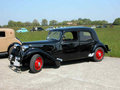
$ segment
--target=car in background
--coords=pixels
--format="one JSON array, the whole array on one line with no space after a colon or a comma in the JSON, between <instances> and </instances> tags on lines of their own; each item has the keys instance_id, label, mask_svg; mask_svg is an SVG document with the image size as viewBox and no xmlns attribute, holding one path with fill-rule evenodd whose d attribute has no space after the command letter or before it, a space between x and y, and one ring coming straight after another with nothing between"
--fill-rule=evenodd
<instances>
[{"instance_id":1,"label":"car in background","mask_svg":"<svg viewBox=\"0 0 120 90\"><path fill-rule=\"evenodd\" d=\"M41 27L33 27L30 31L32 32L37 31L41 31L45 30Z\"/></svg>"},{"instance_id":2,"label":"car in background","mask_svg":"<svg viewBox=\"0 0 120 90\"><path fill-rule=\"evenodd\" d=\"M0 55L9 54L10 54L13 48L14 44L21 44L21 41L15 37L15 33L13 29L4 28L0 28Z\"/></svg>"},{"instance_id":3,"label":"car in background","mask_svg":"<svg viewBox=\"0 0 120 90\"><path fill-rule=\"evenodd\" d=\"M107 28L107 25L100 25L95 28Z\"/></svg>"},{"instance_id":4,"label":"car in background","mask_svg":"<svg viewBox=\"0 0 120 90\"><path fill-rule=\"evenodd\" d=\"M29 31L25 28L21 28L15 32L20 33L28 32Z\"/></svg>"},{"instance_id":5,"label":"car in background","mask_svg":"<svg viewBox=\"0 0 120 90\"><path fill-rule=\"evenodd\" d=\"M94 25L90 27L93 29L95 29L97 27Z\"/></svg>"},{"instance_id":6,"label":"car in background","mask_svg":"<svg viewBox=\"0 0 120 90\"><path fill-rule=\"evenodd\" d=\"M50 27L45 30L48 31L55 29L53 26L50 26Z\"/></svg>"}]
</instances>

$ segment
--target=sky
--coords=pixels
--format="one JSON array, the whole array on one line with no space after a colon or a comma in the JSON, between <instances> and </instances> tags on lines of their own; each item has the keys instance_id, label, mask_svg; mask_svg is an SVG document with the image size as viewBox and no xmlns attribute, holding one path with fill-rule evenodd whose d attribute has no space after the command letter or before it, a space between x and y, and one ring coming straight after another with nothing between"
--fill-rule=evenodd
<instances>
[{"instance_id":1,"label":"sky","mask_svg":"<svg viewBox=\"0 0 120 90\"><path fill-rule=\"evenodd\" d=\"M56 20L60 22L64 20L71 20L81 18L88 18L92 20L106 20L111 23L115 20L113 19L120 17L120 0L0 0L0 25L4 25L8 24L9 19L10 20L17 21L27 22L26 21L32 22L35 18L36 19L40 22L43 20L41 19L47 19L48 21L52 20Z\"/></svg>"}]
</instances>

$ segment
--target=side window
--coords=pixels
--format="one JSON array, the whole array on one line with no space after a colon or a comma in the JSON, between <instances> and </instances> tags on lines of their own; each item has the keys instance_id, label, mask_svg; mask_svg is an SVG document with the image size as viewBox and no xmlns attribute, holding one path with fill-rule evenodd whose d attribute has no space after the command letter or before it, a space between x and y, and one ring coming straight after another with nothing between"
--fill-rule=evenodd
<instances>
[{"instance_id":1,"label":"side window","mask_svg":"<svg viewBox=\"0 0 120 90\"><path fill-rule=\"evenodd\" d=\"M0 37L5 37L5 32L3 31L0 32Z\"/></svg>"},{"instance_id":2,"label":"side window","mask_svg":"<svg viewBox=\"0 0 120 90\"><path fill-rule=\"evenodd\" d=\"M71 31L73 32L65 32L64 34L63 41L74 41L78 39L77 36L77 32L75 31Z\"/></svg>"},{"instance_id":3,"label":"side window","mask_svg":"<svg viewBox=\"0 0 120 90\"><path fill-rule=\"evenodd\" d=\"M93 40L90 32L82 31L80 31L80 41L89 41Z\"/></svg>"},{"instance_id":4,"label":"side window","mask_svg":"<svg viewBox=\"0 0 120 90\"><path fill-rule=\"evenodd\" d=\"M65 33L64 34L64 38L62 39L68 40L72 40L73 38L73 36L71 32L67 32Z\"/></svg>"}]
</instances>

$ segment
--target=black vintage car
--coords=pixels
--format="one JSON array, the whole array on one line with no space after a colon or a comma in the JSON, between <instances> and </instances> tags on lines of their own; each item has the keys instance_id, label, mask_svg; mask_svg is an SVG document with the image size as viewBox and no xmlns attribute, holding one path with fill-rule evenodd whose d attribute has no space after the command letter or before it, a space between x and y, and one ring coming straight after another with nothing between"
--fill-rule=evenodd
<instances>
[{"instance_id":1,"label":"black vintage car","mask_svg":"<svg viewBox=\"0 0 120 90\"><path fill-rule=\"evenodd\" d=\"M103 58L105 53L108 53L109 50L108 45L104 45L104 44L100 42L97 36L95 31L91 28L85 27L66 27L64 28L60 28L54 29L50 31L49 32L46 40L40 41L26 42L22 43L22 46L18 44L15 44L9 59L10 61L11 66L19 67L20 68L26 64L28 64L31 71L31 72L35 73L41 71L44 63L45 62L49 60L55 63L54 65L58 68L59 67L60 67L62 61L73 60L85 58L89 58L97 62L102 61Z\"/></svg>"}]
</instances>

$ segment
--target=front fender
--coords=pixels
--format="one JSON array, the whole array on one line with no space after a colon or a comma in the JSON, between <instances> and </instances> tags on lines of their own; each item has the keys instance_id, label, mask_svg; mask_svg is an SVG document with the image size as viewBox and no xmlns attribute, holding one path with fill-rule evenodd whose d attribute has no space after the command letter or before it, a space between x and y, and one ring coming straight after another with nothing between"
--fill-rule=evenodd
<instances>
[{"instance_id":1,"label":"front fender","mask_svg":"<svg viewBox=\"0 0 120 90\"><path fill-rule=\"evenodd\" d=\"M46 52L38 48L31 48L27 50L27 52L26 50L22 56L24 60L25 59L26 59L30 57L35 54L39 54L45 57L50 59L51 60L56 61L56 60L53 56Z\"/></svg>"}]
</instances>

